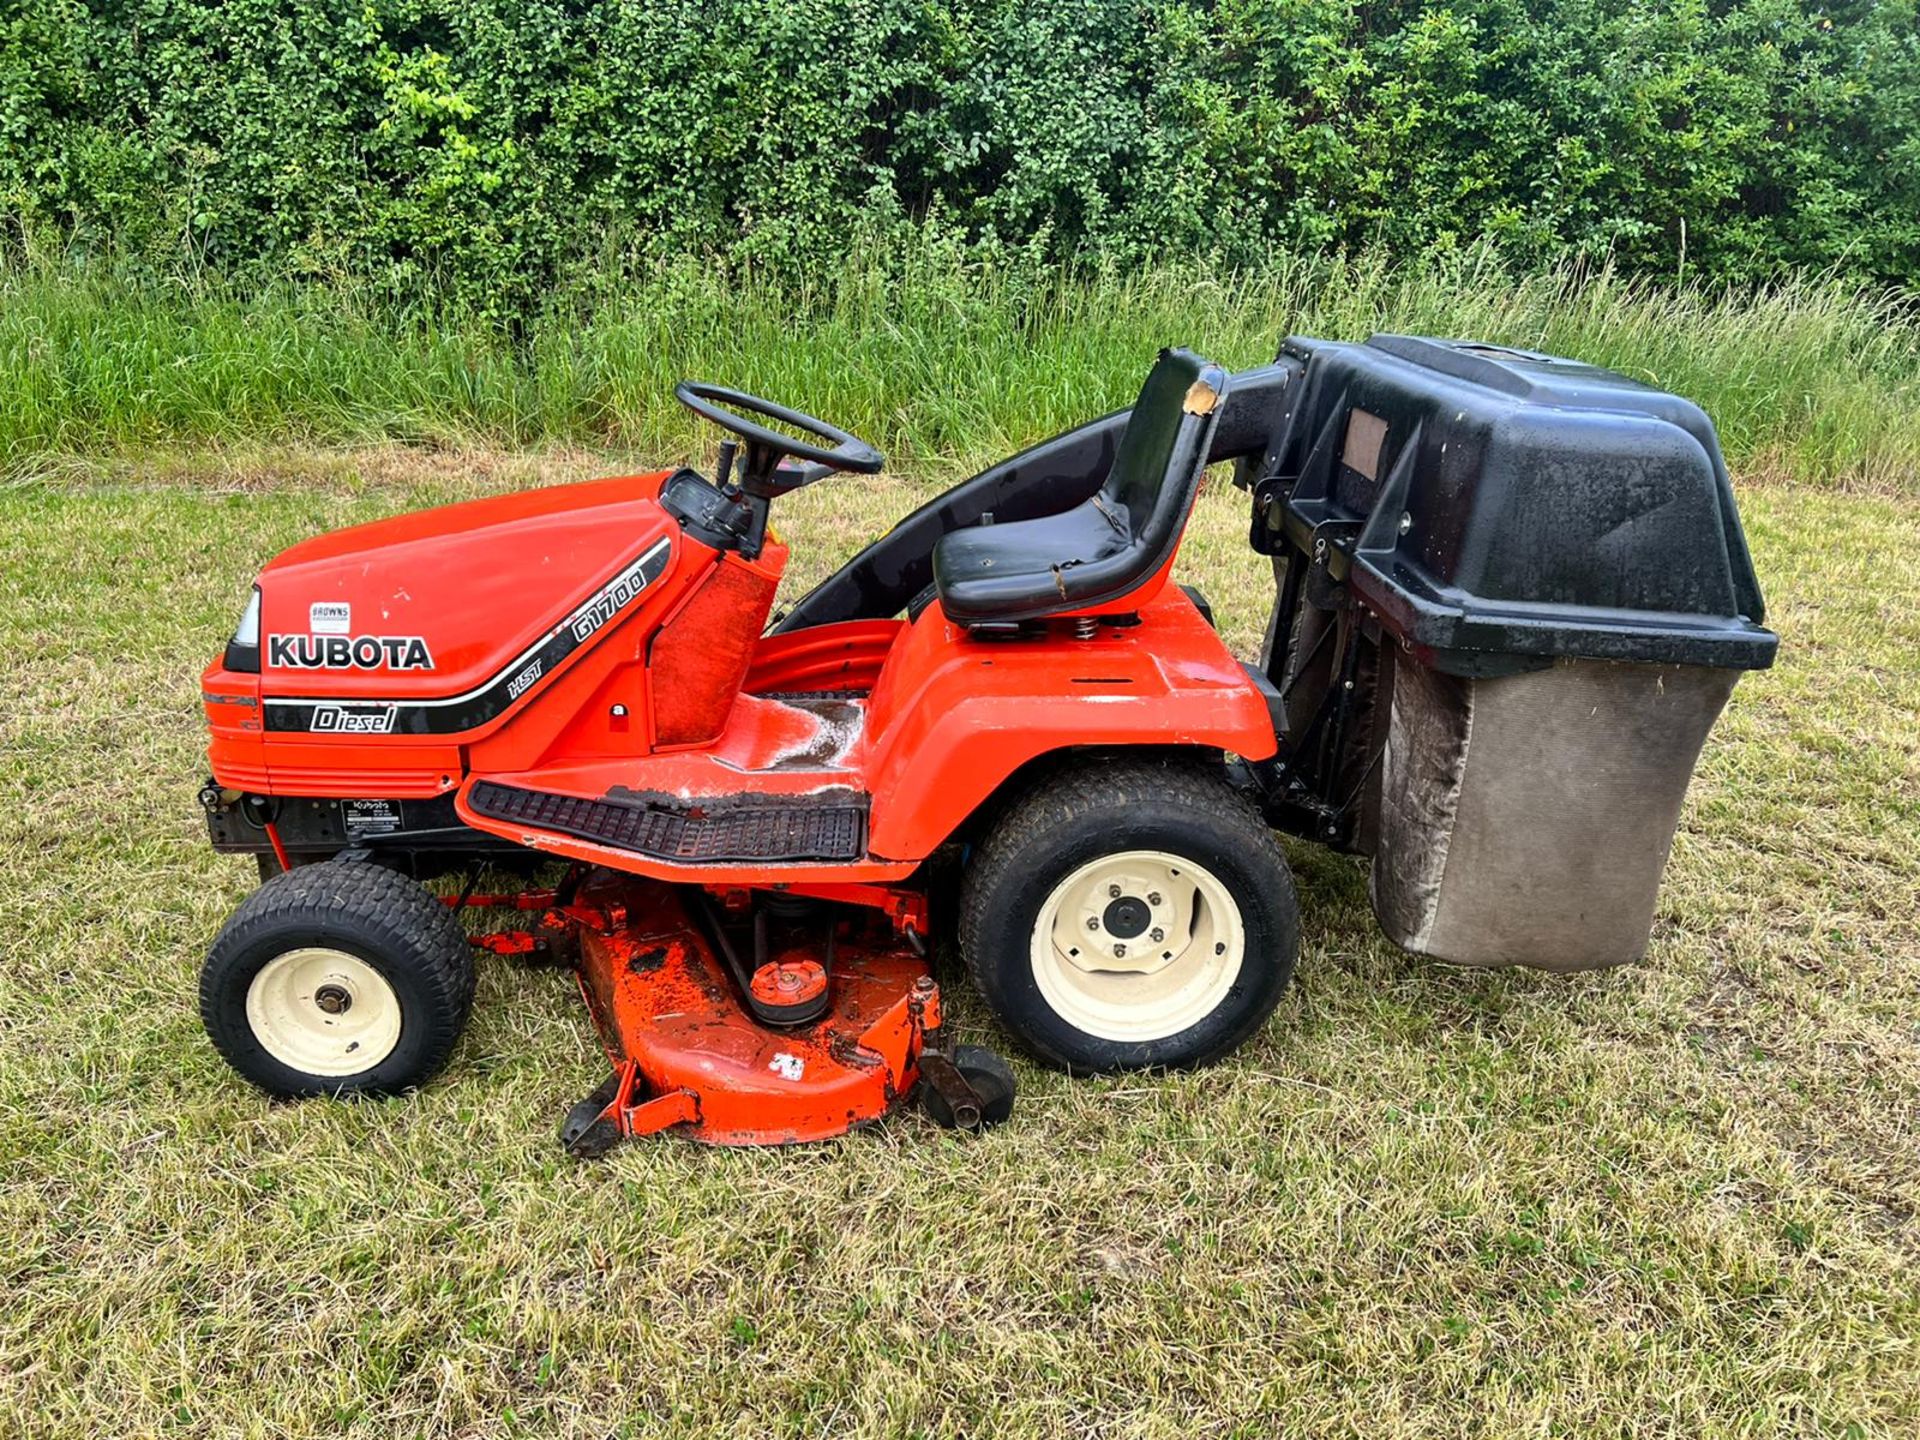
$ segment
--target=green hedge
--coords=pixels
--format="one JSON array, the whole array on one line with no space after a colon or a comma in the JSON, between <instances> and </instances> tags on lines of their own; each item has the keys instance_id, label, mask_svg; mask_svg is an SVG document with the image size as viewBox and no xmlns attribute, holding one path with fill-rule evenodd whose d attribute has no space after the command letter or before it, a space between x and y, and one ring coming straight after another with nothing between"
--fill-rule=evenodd
<instances>
[{"instance_id":1,"label":"green hedge","mask_svg":"<svg viewBox=\"0 0 1920 1440\"><path fill-rule=\"evenodd\" d=\"M1371 246L1407 255L1490 237L1523 262L1607 254L1628 269L1744 280L1811 265L1904 284L1920 276L1920 36L1914 0L1346 0L705 0L0 0L0 203L15 250L115 258L155 268L353 277L520 310L575 268L652 252L699 253L782 268L810 266L906 229L927 230L996 260L1119 266L1195 251L1243 264L1275 251Z\"/></svg>"}]
</instances>

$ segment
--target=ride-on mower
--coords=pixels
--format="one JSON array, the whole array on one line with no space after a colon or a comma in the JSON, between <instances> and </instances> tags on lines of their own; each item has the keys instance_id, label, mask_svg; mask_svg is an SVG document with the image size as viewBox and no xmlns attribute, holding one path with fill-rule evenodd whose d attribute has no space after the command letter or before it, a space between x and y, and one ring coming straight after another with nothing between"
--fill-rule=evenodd
<instances>
[{"instance_id":1,"label":"ride-on mower","mask_svg":"<svg viewBox=\"0 0 1920 1440\"><path fill-rule=\"evenodd\" d=\"M796 1142L841 1134L919 1093L940 1123L973 1128L1005 1117L1015 1088L1004 1061L949 1040L928 949L951 936L991 1013L1038 1060L1073 1072L1198 1065L1226 1055L1264 1024L1289 980L1299 939L1295 895L1276 828L1370 858L1375 914L1401 947L1454 962L1575 968L1632 961L1646 948L1660 875L1695 758L1739 671L1769 665L1775 650L1711 425L1696 407L1617 375L1528 351L1382 335L1362 345L1288 340L1273 364L1231 374L1187 351L1163 351L1133 406L1041 444L936 497L766 626L789 551L770 522L775 503L800 486L879 472L879 453L826 422L717 385L681 384L678 398L729 432L712 478L684 469L477 500L310 539L265 566L230 644L202 677L213 774L201 795L216 848L257 855L264 880L214 941L200 985L206 1028L236 1070L275 1094L389 1092L422 1083L446 1062L471 1007L475 951L539 956L574 969L613 1074L567 1116L562 1137L577 1154L664 1129L719 1143ZM1216 634L1207 600L1171 577L1203 471L1228 460L1251 501L1250 550L1272 560L1276 594L1261 658L1243 665ZM470 939L459 912L479 905L516 911L520 925ZM523 875L520 889L474 894L480 873ZM956 906L932 877L959 868ZM465 875L446 899L420 881Z\"/></svg>"}]
</instances>

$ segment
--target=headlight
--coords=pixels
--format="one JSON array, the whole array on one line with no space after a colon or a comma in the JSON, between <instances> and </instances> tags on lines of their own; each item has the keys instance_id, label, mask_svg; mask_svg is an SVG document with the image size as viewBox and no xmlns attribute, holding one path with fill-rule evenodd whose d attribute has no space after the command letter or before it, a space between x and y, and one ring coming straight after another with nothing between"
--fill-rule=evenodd
<instances>
[{"instance_id":1,"label":"headlight","mask_svg":"<svg viewBox=\"0 0 1920 1440\"><path fill-rule=\"evenodd\" d=\"M259 635L261 595L256 584L235 631L225 650L224 667L230 671L240 673L260 673Z\"/></svg>"}]
</instances>

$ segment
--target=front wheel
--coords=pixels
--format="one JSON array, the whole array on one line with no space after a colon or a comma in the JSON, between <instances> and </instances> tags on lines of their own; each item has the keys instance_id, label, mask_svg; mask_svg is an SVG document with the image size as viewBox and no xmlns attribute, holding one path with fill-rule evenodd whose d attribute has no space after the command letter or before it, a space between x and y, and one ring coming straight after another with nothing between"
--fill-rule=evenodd
<instances>
[{"instance_id":1,"label":"front wheel","mask_svg":"<svg viewBox=\"0 0 1920 1440\"><path fill-rule=\"evenodd\" d=\"M1217 771L1193 762L1123 759L1078 767L1044 783L1013 806L989 834L970 866L962 896L961 946L978 988L1005 1027L1040 1059L1063 1069L1094 1071L1197 1066L1223 1057L1249 1038L1273 1011L1293 971L1298 945L1297 904L1284 852L1258 813Z\"/></svg>"},{"instance_id":2,"label":"front wheel","mask_svg":"<svg viewBox=\"0 0 1920 1440\"><path fill-rule=\"evenodd\" d=\"M217 936L201 972L201 1016L212 1041L234 1069L261 1088L277 1095L393 1093L424 1083L444 1065L464 1028L476 987L471 947L450 910L415 882L372 862L331 860L276 874L243 902Z\"/></svg>"}]
</instances>

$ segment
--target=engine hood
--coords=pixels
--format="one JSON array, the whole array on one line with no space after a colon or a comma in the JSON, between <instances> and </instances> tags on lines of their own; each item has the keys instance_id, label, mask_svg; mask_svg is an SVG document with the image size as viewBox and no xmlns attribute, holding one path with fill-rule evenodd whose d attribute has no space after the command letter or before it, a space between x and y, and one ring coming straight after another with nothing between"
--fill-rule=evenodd
<instances>
[{"instance_id":1,"label":"engine hood","mask_svg":"<svg viewBox=\"0 0 1920 1440\"><path fill-rule=\"evenodd\" d=\"M451 505L336 531L296 545L269 563L259 575L262 696L382 700L464 696L496 687L510 700L629 607L666 572L678 528L656 502L666 472L542 489Z\"/></svg>"}]
</instances>

